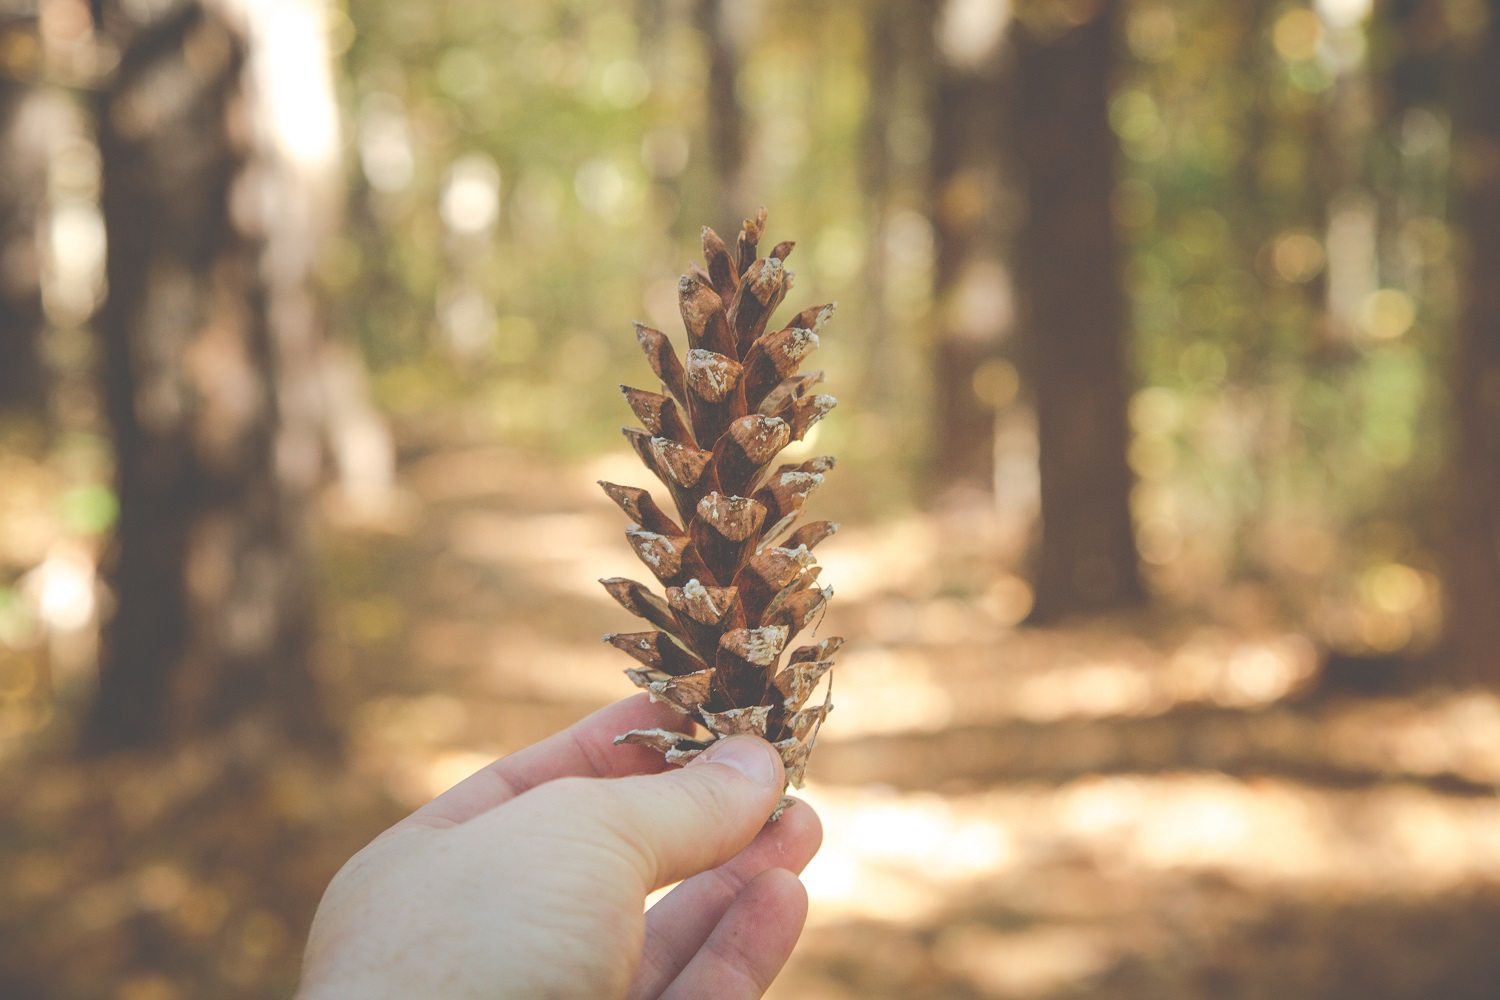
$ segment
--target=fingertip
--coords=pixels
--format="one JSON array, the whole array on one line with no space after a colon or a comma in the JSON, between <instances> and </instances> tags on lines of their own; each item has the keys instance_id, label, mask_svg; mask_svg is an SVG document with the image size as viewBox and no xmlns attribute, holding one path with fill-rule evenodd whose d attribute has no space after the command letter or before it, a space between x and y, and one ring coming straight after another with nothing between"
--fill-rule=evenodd
<instances>
[{"instance_id":1,"label":"fingertip","mask_svg":"<svg viewBox=\"0 0 1500 1000\"><path fill-rule=\"evenodd\" d=\"M612 800L610 811L616 828L632 831L627 844L643 863L643 876L655 888L724 864L748 845L764 827L782 791L782 765L774 748L758 737L736 736L720 740L685 767L659 774L603 783Z\"/></svg>"},{"instance_id":2,"label":"fingertip","mask_svg":"<svg viewBox=\"0 0 1500 1000\"><path fill-rule=\"evenodd\" d=\"M799 877L787 869L773 868L760 873L746 885L722 922L725 930L742 934L758 943L753 976L767 986L792 952L804 928L809 910L809 895Z\"/></svg>"},{"instance_id":3,"label":"fingertip","mask_svg":"<svg viewBox=\"0 0 1500 1000\"><path fill-rule=\"evenodd\" d=\"M814 809L803 800L792 798L793 805L784 810L779 821L767 825L761 836L771 835L776 853L786 860L778 863L799 873L821 846L823 838L823 827L820 818Z\"/></svg>"},{"instance_id":4,"label":"fingertip","mask_svg":"<svg viewBox=\"0 0 1500 1000\"><path fill-rule=\"evenodd\" d=\"M747 1000L762 997L793 951L804 926L808 910L808 896L800 880L786 869L774 868L760 873L741 890L704 944L668 989L659 994L663 1000L687 1000L710 995L728 1000Z\"/></svg>"},{"instance_id":5,"label":"fingertip","mask_svg":"<svg viewBox=\"0 0 1500 1000\"><path fill-rule=\"evenodd\" d=\"M778 917L795 917L795 921L783 921L788 924L794 922L799 928L805 919L809 899L807 890L797 874L785 868L770 868L753 878L742 892L748 902L766 908Z\"/></svg>"},{"instance_id":6,"label":"fingertip","mask_svg":"<svg viewBox=\"0 0 1500 1000\"><path fill-rule=\"evenodd\" d=\"M737 735L717 740L691 762L690 767L713 763L727 765L761 787L781 789L784 779L784 770L779 755L769 743L757 737L745 735Z\"/></svg>"},{"instance_id":7,"label":"fingertip","mask_svg":"<svg viewBox=\"0 0 1500 1000\"><path fill-rule=\"evenodd\" d=\"M757 877L771 870L783 871L756 889L760 904L782 912L781 920L799 927L805 916L805 889L785 883L784 874L800 874L818 850L822 839L822 824L811 806L794 798L795 806L786 810L780 821L764 825L750 844L719 868L682 882L652 908L647 916L648 936L644 968L652 970L634 997L658 997L664 985L677 977L725 915ZM765 898L758 894L764 891L771 893Z\"/></svg>"}]
</instances>

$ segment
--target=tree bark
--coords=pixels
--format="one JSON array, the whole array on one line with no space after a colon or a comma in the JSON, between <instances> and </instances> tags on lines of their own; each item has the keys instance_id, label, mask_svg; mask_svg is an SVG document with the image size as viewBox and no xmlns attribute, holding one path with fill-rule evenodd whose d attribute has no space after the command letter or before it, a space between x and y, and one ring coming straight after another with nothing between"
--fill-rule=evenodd
<instances>
[{"instance_id":1,"label":"tree bark","mask_svg":"<svg viewBox=\"0 0 1500 1000\"><path fill-rule=\"evenodd\" d=\"M927 444L928 422L903 422L899 415L917 403L928 411L930 347L909 333L922 319L911 287L926 275L912 273L910 247L902 238L902 227L910 231L909 211L925 209L931 195L928 144L919 140L912 125L931 121L935 110L933 90L939 51L934 39L940 4L937 0L865 0L865 64L869 90L859 144L860 175L866 224L866 251L858 322L863 332L859 348L863 361L846 390L874 420L870 437L881 454L911 453Z\"/></svg>"},{"instance_id":2,"label":"tree bark","mask_svg":"<svg viewBox=\"0 0 1500 1000\"><path fill-rule=\"evenodd\" d=\"M1455 680L1500 687L1500 0L1487 0L1488 20L1482 37L1467 61L1455 130L1455 159L1459 183L1457 220L1465 232L1468 251L1466 300L1452 385L1457 413L1457 444L1451 488L1451 534L1447 570L1447 629Z\"/></svg>"},{"instance_id":3,"label":"tree bark","mask_svg":"<svg viewBox=\"0 0 1500 1000\"><path fill-rule=\"evenodd\" d=\"M1015 62L1014 147L1027 200L1027 213L1017 241L1017 277L1022 349L1031 371L1037 406L1042 537L1036 560L1033 621L1130 605L1143 599L1129 506L1132 478L1127 463L1126 304L1121 285L1119 247L1110 208L1118 146L1106 116L1115 63L1114 32L1119 4L1107 0L1090 21L1052 35L1019 20L1012 26Z\"/></svg>"},{"instance_id":4,"label":"tree bark","mask_svg":"<svg viewBox=\"0 0 1500 1000\"><path fill-rule=\"evenodd\" d=\"M311 256L307 215L259 116L268 106L248 83L252 54L241 8L214 0L191 0L176 5L102 4L103 24L122 52L117 78L98 106L109 295L99 317L107 409L115 440L120 517L116 544L106 572L117 606L104 631L99 693L85 739L96 750L156 745L234 726L312 746L332 745L313 669L315 590L304 509L322 465L321 423L309 375L316 340L306 285Z\"/></svg>"},{"instance_id":5,"label":"tree bark","mask_svg":"<svg viewBox=\"0 0 1500 1000\"><path fill-rule=\"evenodd\" d=\"M718 225L732 246L739 221L755 212L757 205L750 204L744 173L748 144L745 114L738 87L741 43L729 0L696 0L694 11L695 22L704 39L708 54L707 111L706 130L713 181L712 203Z\"/></svg>"},{"instance_id":6,"label":"tree bark","mask_svg":"<svg viewBox=\"0 0 1500 1000\"><path fill-rule=\"evenodd\" d=\"M933 416L927 486L933 500L958 493L989 495L995 490L995 409L977 393L973 377L982 364L1000 355L1003 320L967 315L962 297L966 272L982 255L999 255L995 213L999 178L1000 128L1008 85L996 54L977 65L957 65L934 38L929 183L930 216L933 228L933 301L936 323L932 352Z\"/></svg>"},{"instance_id":7,"label":"tree bark","mask_svg":"<svg viewBox=\"0 0 1500 1000\"><path fill-rule=\"evenodd\" d=\"M867 33L866 75L869 82L869 96L861 140L861 180L869 229L864 277L867 297L875 304L866 322L867 351L860 395L885 412L889 412L895 381L889 358L891 326L886 306L889 288L886 247L892 182L891 129L898 111L898 73L903 60L901 29L908 27L903 16L909 5L899 0L870 0L866 15Z\"/></svg>"},{"instance_id":8,"label":"tree bark","mask_svg":"<svg viewBox=\"0 0 1500 1000\"><path fill-rule=\"evenodd\" d=\"M40 279L40 229L46 192L47 149L43 119L34 106L38 96L35 85L0 74L0 214L0 411L43 416L46 405L45 370L42 357L43 312ZM35 15L0 14L0 39L15 41L9 48L19 52L27 38L37 53Z\"/></svg>"}]
</instances>

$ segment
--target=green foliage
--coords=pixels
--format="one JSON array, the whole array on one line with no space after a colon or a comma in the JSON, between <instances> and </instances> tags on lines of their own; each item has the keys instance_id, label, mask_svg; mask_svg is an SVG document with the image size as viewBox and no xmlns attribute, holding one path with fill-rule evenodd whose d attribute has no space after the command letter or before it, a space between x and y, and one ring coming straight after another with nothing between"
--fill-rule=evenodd
<instances>
[{"instance_id":1,"label":"green foliage","mask_svg":"<svg viewBox=\"0 0 1500 1000\"><path fill-rule=\"evenodd\" d=\"M630 334L630 319L677 331L675 285L705 223L733 236L740 218L712 218L717 192L704 136L706 56L699 34L668 4L643 11L622 0L586 4L513 0L496 4L453 2L434 6L376 3L350 6L354 37L345 57L354 190L348 234L325 261L324 277L341 298L339 324L358 338L375 368L380 399L400 413L457 404L468 427L569 454L613 447L612 429L626 414L613 386L651 378ZM826 339L820 360L840 372L858 371L868 310L860 279L870 248L858 163L867 102L861 10L840 5L775 6L748 25L755 41L745 52L739 82L752 139L749 168L754 198L772 208L772 239L796 238L797 302L840 300L838 336ZM824 445L850 452L850 427L843 419L824 428ZM897 315L916 333L916 310L903 306Z\"/></svg>"},{"instance_id":2,"label":"green foliage","mask_svg":"<svg viewBox=\"0 0 1500 1000\"><path fill-rule=\"evenodd\" d=\"M1137 378L1152 389L1136 409L1135 468L1142 482L1136 511L1144 523L1174 523L1159 544L1142 546L1164 587L1188 592L1211 580L1247 576L1273 579L1287 604L1345 646L1401 644L1412 632L1371 627L1357 585L1367 568L1394 565L1430 572L1441 526L1433 521L1437 480L1445 457L1441 387L1455 308L1453 281L1430 280L1453 270L1442 206L1447 181L1436 143L1389 151L1389 135L1413 123L1381 121L1373 96L1381 84L1364 60L1366 24L1334 22L1302 4L1191 5L1139 2L1131 10L1124 35L1133 63L1109 109L1126 158L1115 212L1130 245ZM1358 606L1348 628L1327 620L1328 603ZM1414 120L1420 139L1437 118ZM1162 412L1182 415L1163 427Z\"/></svg>"},{"instance_id":3,"label":"green foliage","mask_svg":"<svg viewBox=\"0 0 1500 1000\"><path fill-rule=\"evenodd\" d=\"M1358 603L1361 573L1390 564L1433 573L1433 491L1446 455L1444 375L1457 299L1446 207L1446 122L1435 104L1394 112L1382 97L1392 46L1385 22L1361 20L1356 6L1263 1L1239 5L1136 0L1128 5L1121 40L1125 71L1108 109L1123 150L1114 212L1129 249L1127 276L1134 328L1136 519L1158 590L1187 597L1242 577L1272 581L1288 607L1323 629L1323 607ZM437 6L379 2L351 6L345 99L352 131L353 196L348 233L325 261L325 280L340 293L340 323L364 344L382 402L399 414L457 411L458 426L571 455L614 447L611 429L624 415L613 384L649 380L626 325L632 317L675 331L674 284L705 220L731 233L738 219L712 219L718 193L707 148L706 47L680 5L603 0L596 3L450 0ZM837 335L826 338L821 361L841 373L841 414L820 431L855 478L915 471L924 407L931 232L923 194L925 85L920 62L898 68L901 108L874 110L867 47L874 7L776 2L737 8L750 190L772 208L772 237L797 236L798 301L841 300ZM883 217L862 186L871 114L897 114ZM891 271L887 288L871 289L867 268L882 259Z\"/></svg>"},{"instance_id":4,"label":"green foliage","mask_svg":"<svg viewBox=\"0 0 1500 1000\"><path fill-rule=\"evenodd\" d=\"M62 521L66 530L81 535L99 535L113 527L118 515L118 501L112 490L100 484L89 484L70 489L59 497Z\"/></svg>"}]
</instances>

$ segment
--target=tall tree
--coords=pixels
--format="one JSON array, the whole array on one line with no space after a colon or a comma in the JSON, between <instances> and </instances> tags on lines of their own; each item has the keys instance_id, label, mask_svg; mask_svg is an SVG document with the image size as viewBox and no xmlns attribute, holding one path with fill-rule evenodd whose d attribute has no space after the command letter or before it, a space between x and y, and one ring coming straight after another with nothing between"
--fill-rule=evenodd
<instances>
[{"instance_id":1,"label":"tall tree","mask_svg":"<svg viewBox=\"0 0 1500 1000\"><path fill-rule=\"evenodd\" d=\"M857 149L868 229L864 289L870 305L863 323L868 354L860 376L859 396L883 412L894 412L911 394L912 366L903 353L898 329L906 325L894 317L891 293L900 276L891 273L893 216L904 206L922 205L928 180L925 153L913 140L911 124L929 120L933 109L928 92L935 58L934 25L938 4L932 0L912 4L906 0L866 0L864 66L869 91Z\"/></svg>"},{"instance_id":2,"label":"tall tree","mask_svg":"<svg viewBox=\"0 0 1500 1000\"><path fill-rule=\"evenodd\" d=\"M704 40L708 59L706 125L708 152L713 172L713 208L718 226L731 226L757 207L750 204L744 173L748 143L746 117L739 90L740 55L745 33L751 29L749 5L732 3L728 0L695 0L694 20ZM737 230L729 229L730 239Z\"/></svg>"},{"instance_id":3,"label":"tall tree","mask_svg":"<svg viewBox=\"0 0 1500 1000\"><path fill-rule=\"evenodd\" d=\"M41 353L43 318L40 278L40 229L46 190L46 117L38 106L39 88L19 77L39 71L40 53L34 6L0 8L0 43L8 57L0 72L0 176L0 410L40 413L45 405L44 370Z\"/></svg>"},{"instance_id":4,"label":"tall tree","mask_svg":"<svg viewBox=\"0 0 1500 1000\"><path fill-rule=\"evenodd\" d=\"M1267 526L1281 515L1276 500L1290 491L1278 488L1295 447L1291 393L1278 383L1277 367L1294 357L1300 372L1319 371L1329 375L1352 360L1331 336L1327 312L1327 270L1322 262L1276 265L1278 241L1293 234L1323 244L1328 222L1328 207L1340 168L1356 174L1358 168L1344 160L1351 155L1331 142L1329 114L1332 102L1344 95L1312 96L1278 81L1287 74L1286 57L1272 44L1279 18L1287 18L1288 8L1271 0L1253 0L1223 14L1235 39L1233 65L1227 69L1242 97L1235 125L1245 141L1231 171L1224 177L1224 213L1233 234L1234 264L1257 279L1253 294L1264 307L1242 310L1230 329L1235 346L1229 368L1230 378L1252 388L1241 417L1253 430L1246 443L1247 477L1242 488L1234 560L1237 574L1245 578L1265 577ZM1295 326L1297 336L1288 336L1286 329Z\"/></svg>"},{"instance_id":5,"label":"tall tree","mask_svg":"<svg viewBox=\"0 0 1500 1000\"><path fill-rule=\"evenodd\" d=\"M976 384L975 374L1001 355L1010 318L990 305L1010 294L1000 261L1005 225L1001 152L1002 127L1013 83L1006 71L999 42L1004 20L985 19L979 26L967 23L978 5L948 0L938 4L928 28L932 46L930 95L929 208L934 237L933 294L936 326L932 351L934 405L928 482L935 497L956 492L991 494L995 481L995 409Z\"/></svg>"},{"instance_id":6,"label":"tall tree","mask_svg":"<svg viewBox=\"0 0 1500 1000\"><path fill-rule=\"evenodd\" d=\"M307 291L318 187L296 171L335 138L331 116L321 112L327 69L306 63L322 50L305 38L280 53L256 53L254 45L318 23L311 0L247 4L218 0L149 4L110 0L100 5L102 25L122 53L116 77L98 106L109 295L99 317L108 414L116 446L120 515L116 548L107 571L117 606L104 634L99 690L87 737L97 749L140 746L236 725L316 745L330 736L313 674L314 587L303 511L322 464L314 314ZM257 18L275 15L279 34L255 31Z\"/></svg>"},{"instance_id":7,"label":"tall tree","mask_svg":"<svg viewBox=\"0 0 1500 1000\"><path fill-rule=\"evenodd\" d=\"M866 69L869 88L868 104L861 141L862 183L870 229L865 277L867 293L875 305L865 326L869 352L862 388L878 393L894 381L887 357L890 353L890 325L885 308L889 285L886 246L892 181L891 146L893 125L897 117L899 70L903 63L904 14L915 6L894 0L870 0L866 15L867 35Z\"/></svg>"},{"instance_id":8,"label":"tall tree","mask_svg":"<svg viewBox=\"0 0 1500 1000\"><path fill-rule=\"evenodd\" d=\"M1125 336L1128 316L1120 276L1120 251L1110 208L1118 146L1106 113L1115 70L1115 28L1121 4L1116 1L1032 6L1019 12L1011 34L1015 60L1012 144L1028 206L1016 242L1016 272L1022 349L1032 377L1037 409L1042 537L1036 560L1034 620L1128 605L1143 598L1129 506L1132 478L1127 463Z\"/></svg>"},{"instance_id":9,"label":"tall tree","mask_svg":"<svg viewBox=\"0 0 1500 1000\"><path fill-rule=\"evenodd\" d=\"M1455 657L1456 679L1493 685L1500 684L1500 0L1486 0L1488 18L1467 59L1458 101L1455 135L1455 159L1459 184L1457 217L1465 233L1468 253L1466 299L1453 382L1458 435L1451 488L1450 542L1447 574L1449 639Z\"/></svg>"}]
</instances>

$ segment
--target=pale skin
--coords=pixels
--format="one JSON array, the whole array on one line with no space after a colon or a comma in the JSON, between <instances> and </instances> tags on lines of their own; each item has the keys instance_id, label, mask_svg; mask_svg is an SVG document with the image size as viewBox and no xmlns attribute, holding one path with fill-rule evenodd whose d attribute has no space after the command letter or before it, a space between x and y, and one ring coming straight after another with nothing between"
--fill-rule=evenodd
<instances>
[{"instance_id":1,"label":"pale skin","mask_svg":"<svg viewBox=\"0 0 1500 1000\"><path fill-rule=\"evenodd\" d=\"M308 943L298 1000L328 1000L439 997L449 1000L530 1000L589 997L622 1000L748 1000L761 997L792 951L805 920L808 898L797 876L822 842L819 820L806 803L795 803L774 823L766 823L782 792L783 766L767 742L747 735L723 741L683 769L668 767L654 750L612 744L613 737L632 728L679 728L682 717L642 695L608 706L565 731L483 768L377 837L336 874L318 908ZM645 913L646 895L681 879L681 883Z\"/></svg>"}]
</instances>

